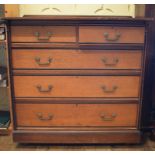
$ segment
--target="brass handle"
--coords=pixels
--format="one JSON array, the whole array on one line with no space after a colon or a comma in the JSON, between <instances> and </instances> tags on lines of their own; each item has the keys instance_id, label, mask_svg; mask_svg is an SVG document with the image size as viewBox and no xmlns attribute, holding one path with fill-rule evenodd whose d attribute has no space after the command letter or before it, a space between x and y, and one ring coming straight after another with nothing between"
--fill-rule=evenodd
<instances>
[{"instance_id":1,"label":"brass handle","mask_svg":"<svg viewBox=\"0 0 155 155\"><path fill-rule=\"evenodd\" d=\"M112 89L109 89L105 86L100 87L102 88L105 93L111 93L115 92L118 87L117 86L113 86Z\"/></svg>"},{"instance_id":2,"label":"brass handle","mask_svg":"<svg viewBox=\"0 0 155 155\"><path fill-rule=\"evenodd\" d=\"M118 65L116 64L120 61L119 60L118 58L113 58L113 61L110 63L107 58L103 58L101 59L104 64L108 66L113 66Z\"/></svg>"},{"instance_id":3,"label":"brass handle","mask_svg":"<svg viewBox=\"0 0 155 155\"><path fill-rule=\"evenodd\" d=\"M42 113L37 113L37 116L39 120L44 121L48 121L53 119L53 115L49 114L48 113L48 117L44 117Z\"/></svg>"},{"instance_id":4,"label":"brass handle","mask_svg":"<svg viewBox=\"0 0 155 155\"><path fill-rule=\"evenodd\" d=\"M112 121L116 118L117 114L115 113L113 113L109 116L103 113L100 115L100 116L103 121Z\"/></svg>"},{"instance_id":5,"label":"brass handle","mask_svg":"<svg viewBox=\"0 0 155 155\"><path fill-rule=\"evenodd\" d=\"M42 38L40 37L40 33L39 32L35 32L34 34L36 38L37 37L38 40L42 40L47 41L51 38L52 34L51 32L47 32L47 37Z\"/></svg>"},{"instance_id":6,"label":"brass handle","mask_svg":"<svg viewBox=\"0 0 155 155\"><path fill-rule=\"evenodd\" d=\"M36 88L37 88L39 92L51 92L51 91L53 87L52 85L49 85L47 89L43 89L41 85L37 85Z\"/></svg>"},{"instance_id":7,"label":"brass handle","mask_svg":"<svg viewBox=\"0 0 155 155\"><path fill-rule=\"evenodd\" d=\"M107 32L104 33L104 39L105 37L106 41L118 41L120 39L121 35L119 32L117 32L114 38L110 38L109 35L109 33Z\"/></svg>"},{"instance_id":8,"label":"brass handle","mask_svg":"<svg viewBox=\"0 0 155 155\"><path fill-rule=\"evenodd\" d=\"M35 60L38 65L50 65L52 61L52 58L49 57L47 60L47 62L41 62L41 58L39 57L35 57Z\"/></svg>"}]
</instances>

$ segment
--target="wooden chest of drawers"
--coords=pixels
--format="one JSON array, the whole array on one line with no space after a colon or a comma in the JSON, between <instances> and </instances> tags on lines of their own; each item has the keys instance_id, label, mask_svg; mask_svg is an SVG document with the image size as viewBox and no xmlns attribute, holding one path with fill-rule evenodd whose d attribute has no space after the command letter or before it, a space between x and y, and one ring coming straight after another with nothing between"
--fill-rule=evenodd
<instances>
[{"instance_id":1,"label":"wooden chest of drawers","mask_svg":"<svg viewBox=\"0 0 155 155\"><path fill-rule=\"evenodd\" d=\"M14 18L10 18L6 19L8 24L10 42L9 46L10 68L10 80L12 87L11 91L12 101L12 118L14 127L13 134L13 138L15 142L48 143L137 143L141 142L141 123L143 114L141 113L143 105L143 83L145 79L145 72L147 52L146 44L147 28L147 20L142 19L122 18L88 17L71 16L63 17L59 16L55 17L45 17L40 18L36 17Z\"/></svg>"}]
</instances>

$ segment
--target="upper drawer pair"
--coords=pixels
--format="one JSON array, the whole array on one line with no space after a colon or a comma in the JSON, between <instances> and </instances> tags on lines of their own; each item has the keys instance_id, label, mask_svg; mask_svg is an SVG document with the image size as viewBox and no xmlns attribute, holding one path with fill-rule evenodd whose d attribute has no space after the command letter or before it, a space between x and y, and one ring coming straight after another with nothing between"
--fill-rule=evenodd
<instances>
[{"instance_id":1,"label":"upper drawer pair","mask_svg":"<svg viewBox=\"0 0 155 155\"><path fill-rule=\"evenodd\" d=\"M74 42L78 41L81 43L144 43L144 27L119 27L113 26L115 27L107 26L79 26L79 35L75 26L12 26L11 29L11 41L14 42L54 42L58 43L65 42Z\"/></svg>"}]
</instances>

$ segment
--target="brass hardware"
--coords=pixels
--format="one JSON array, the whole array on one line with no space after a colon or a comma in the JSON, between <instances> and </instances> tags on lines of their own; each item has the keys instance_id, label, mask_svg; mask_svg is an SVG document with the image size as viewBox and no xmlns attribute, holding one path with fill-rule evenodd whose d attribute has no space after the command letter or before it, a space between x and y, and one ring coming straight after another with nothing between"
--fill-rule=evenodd
<instances>
[{"instance_id":1,"label":"brass hardware","mask_svg":"<svg viewBox=\"0 0 155 155\"><path fill-rule=\"evenodd\" d=\"M35 57L35 60L38 65L50 65L52 61L52 58L49 57L47 60L47 62L43 62L45 63L41 62L41 58L39 57Z\"/></svg>"},{"instance_id":2,"label":"brass hardware","mask_svg":"<svg viewBox=\"0 0 155 155\"><path fill-rule=\"evenodd\" d=\"M38 116L39 120L46 121L52 120L53 119L53 115L49 114L48 113L48 117L45 117L41 114L43 113L37 113L37 118Z\"/></svg>"},{"instance_id":3,"label":"brass hardware","mask_svg":"<svg viewBox=\"0 0 155 155\"><path fill-rule=\"evenodd\" d=\"M52 85L49 85L47 89L43 89L41 85L37 85L36 88L37 88L39 92L51 92L51 91L53 87Z\"/></svg>"},{"instance_id":4,"label":"brass hardware","mask_svg":"<svg viewBox=\"0 0 155 155\"><path fill-rule=\"evenodd\" d=\"M113 58L113 61L111 63L107 61L109 60L107 58L103 58L101 59L104 64L108 66L115 66L119 61L119 59L117 58Z\"/></svg>"},{"instance_id":5,"label":"brass hardware","mask_svg":"<svg viewBox=\"0 0 155 155\"><path fill-rule=\"evenodd\" d=\"M113 113L112 112L111 116L107 116L106 114L102 113L100 116L103 121L112 121L116 118L117 114Z\"/></svg>"},{"instance_id":6,"label":"brass hardware","mask_svg":"<svg viewBox=\"0 0 155 155\"><path fill-rule=\"evenodd\" d=\"M51 38L52 34L51 32L47 32L47 37L42 38L40 37L40 33L39 32L35 32L34 34L37 38L38 40L42 40L47 41Z\"/></svg>"},{"instance_id":7,"label":"brass hardware","mask_svg":"<svg viewBox=\"0 0 155 155\"><path fill-rule=\"evenodd\" d=\"M105 86L100 87L102 88L105 93L111 93L115 92L118 87L117 86L113 86L112 89L109 89Z\"/></svg>"},{"instance_id":8,"label":"brass hardware","mask_svg":"<svg viewBox=\"0 0 155 155\"><path fill-rule=\"evenodd\" d=\"M109 33L107 32L104 33L104 39L105 37L106 41L118 41L121 36L121 35L118 31L116 34L114 38L110 38L109 35Z\"/></svg>"}]
</instances>

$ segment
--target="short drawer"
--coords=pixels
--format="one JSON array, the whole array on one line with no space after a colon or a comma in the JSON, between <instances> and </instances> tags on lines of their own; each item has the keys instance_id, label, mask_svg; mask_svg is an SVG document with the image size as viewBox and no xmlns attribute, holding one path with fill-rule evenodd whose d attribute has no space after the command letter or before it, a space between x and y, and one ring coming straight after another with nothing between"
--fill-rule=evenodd
<instances>
[{"instance_id":1,"label":"short drawer","mask_svg":"<svg viewBox=\"0 0 155 155\"><path fill-rule=\"evenodd\" d=\"M134 104L45 104L47 103L39 104L34 104L29 103L29 104L22 103L20 104L16 104L15 108L16 114L16 118L17 126L20 127L28 126L28 127L32 126L33 127L37 126L40 127L72 126L86 126L105 126L110 127L114 126L125 127L136 127L137 117L138 105Z\"/></svg>"},{"instance_id":2,"label":"short drawer","mask_svg":"<svg viewBox=\"0 0 155 155\"><path fill-rule=\"evenodd\" d=\"M144 27L115 27L103 26L80 26L79 29L79 42L84 43L144 43Z\"/></svg>"},{"instance_id":3,"label":"short drawer","mask_svg":"<svg viewBox=\"0 0 155 155\"><path fill-rule=\"evenodd\" d=\"M13 69L141 69L142 64L141 59L142 61L142 51L118 50L64 50L58 49L60 50L36 49L13 49L12 52L12 59Z\"/></svg>"},{"instance_id":4,"label":"short drawer","mask_svg":"<svg viewBox=\"0 0 155 155\"><path fill-rule=\"evenodd\" d=\"M71 26L12 26L11 29L11 41L14 42L75 42L76 40L76 34L75 27Z\"/></svg>"},{"instance_id":5,"label":"short drawer","mask_svg":"<svg viewBox=\"0 0 155 155\"><path fill-rule=\"evenodd\" d=\"M140 84L140 77L138 76L15 76L13 77L14 83L14 87L15 97L137 97L139 96Z\"/></svg>"}]
</instances>

